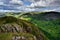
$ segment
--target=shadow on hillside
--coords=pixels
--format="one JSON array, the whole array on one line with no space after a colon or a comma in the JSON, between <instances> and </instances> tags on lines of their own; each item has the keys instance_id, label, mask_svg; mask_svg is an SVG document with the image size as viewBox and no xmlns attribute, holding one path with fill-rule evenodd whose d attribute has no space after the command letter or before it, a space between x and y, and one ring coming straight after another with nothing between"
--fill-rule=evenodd
<instances>
[{"instance_id":1,"label":"shadow on hillside","mask_svg":"<svg viewBox=\"0 0 60 40\"><path fill-rule=\"evenodd\" d=\"M59 40L60 38L58 37L56 38L54 37L49 33L40 28L39 29L51 40Z\"/></svg>"}]
</instances>

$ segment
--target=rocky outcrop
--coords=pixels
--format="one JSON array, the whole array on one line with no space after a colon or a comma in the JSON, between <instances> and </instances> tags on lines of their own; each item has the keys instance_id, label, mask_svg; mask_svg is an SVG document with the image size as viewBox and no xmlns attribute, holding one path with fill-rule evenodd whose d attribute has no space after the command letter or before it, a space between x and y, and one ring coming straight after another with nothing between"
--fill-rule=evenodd
<instances>
[{"instance_id":1,"label":"rocky outcrop","mask_svg":"<svg viewBox=\"0 0 60 40\"><path fill-rule=\"evenodd\" d=\"M0 34L1 34L4 33L2 34L9 33L11 34L11 38L8 39L10 40L48 40L46 36L35 26L31 23L20 19L18 19L14 17L8 16L10 17L7 16L5 17L0 18ZM4 38L3 36L2 38L3 34L2 36L0 35L0 39L3 40L1 38L5 39ZM8 37L4 37L7 39L4 40L7 40Z\"/></svg>"}]
</instances>

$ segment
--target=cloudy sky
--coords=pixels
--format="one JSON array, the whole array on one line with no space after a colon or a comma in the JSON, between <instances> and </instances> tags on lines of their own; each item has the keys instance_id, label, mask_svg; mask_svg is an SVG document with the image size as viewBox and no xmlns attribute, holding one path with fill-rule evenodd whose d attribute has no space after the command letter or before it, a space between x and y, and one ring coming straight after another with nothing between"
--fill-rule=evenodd
<instances>
[{"instance_id":1,"label":"cloudy sky","mask_svg":"<svg viewBox=\"0 0 60 40\"><path fill-rule=\"evenodd\" d=\"M36 11L56 11L60 12L60 0L0 0L0 12L22 12L25 11L23 12Z\"/></svg>"}]
</instances>

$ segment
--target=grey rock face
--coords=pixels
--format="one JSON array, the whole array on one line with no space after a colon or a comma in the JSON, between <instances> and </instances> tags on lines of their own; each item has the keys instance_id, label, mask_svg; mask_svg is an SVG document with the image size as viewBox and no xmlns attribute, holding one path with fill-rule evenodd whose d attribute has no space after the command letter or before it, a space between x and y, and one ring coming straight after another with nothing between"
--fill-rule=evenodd
<instances>
[{"instance_id":1,"label":"grey rock face","mask_svg":"<svg viewBox=\"0 0 60 40\"><path fill-rule=\"evenodd\" d=\"M3 32L23 32L23 28L21 27L17 24L4 24L0 26L0 31Z\"/></svg>"}]
</instances>

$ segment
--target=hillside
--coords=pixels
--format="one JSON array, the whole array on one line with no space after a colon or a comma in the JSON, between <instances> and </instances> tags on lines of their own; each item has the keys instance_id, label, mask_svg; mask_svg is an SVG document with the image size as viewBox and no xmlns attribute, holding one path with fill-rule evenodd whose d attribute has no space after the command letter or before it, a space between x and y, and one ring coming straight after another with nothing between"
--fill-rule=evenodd
<instances>
[{"instance_id":1,"label":"hillside","mask_svg":"<svg viewBox=\"0 0 60 40\"><path fill-rule=\"evenodd\" d=\"M32 23L37 26L40 30L44 32L47 37L51 40L60 40L60 12L56 12L52 11L51 12L47 12L35 13L31 12L33 13L29 13L23 14L21 19L25 20L28 19L26 20Z\"/></svg>"},{"instance_id":2,"label":"hillside","mask_svg":"<svg viewBox=\"0 0 60 40\"><path fill-rule=\"evenodd\" d=\"M43 32L39 30L40 29L31 23L24 20L18 19L14 17L10 16L6 16L4 17L0 17L0 40L47 40L49 39L45 36Z\"/></svg>"},{"instance_id":3,"label":"hillside","mask_svg":"<svg viewBox=\"0 0 60 40\"><path fill-rule=\"evenodd\" d=\"M31 12L33 13L26 13L21 16L24 18L31 17L36 19L39 20L52 20L59 19L60 17L60 13L58 12L47 12L37 13Z\"/></svg>"}]
</instances>

